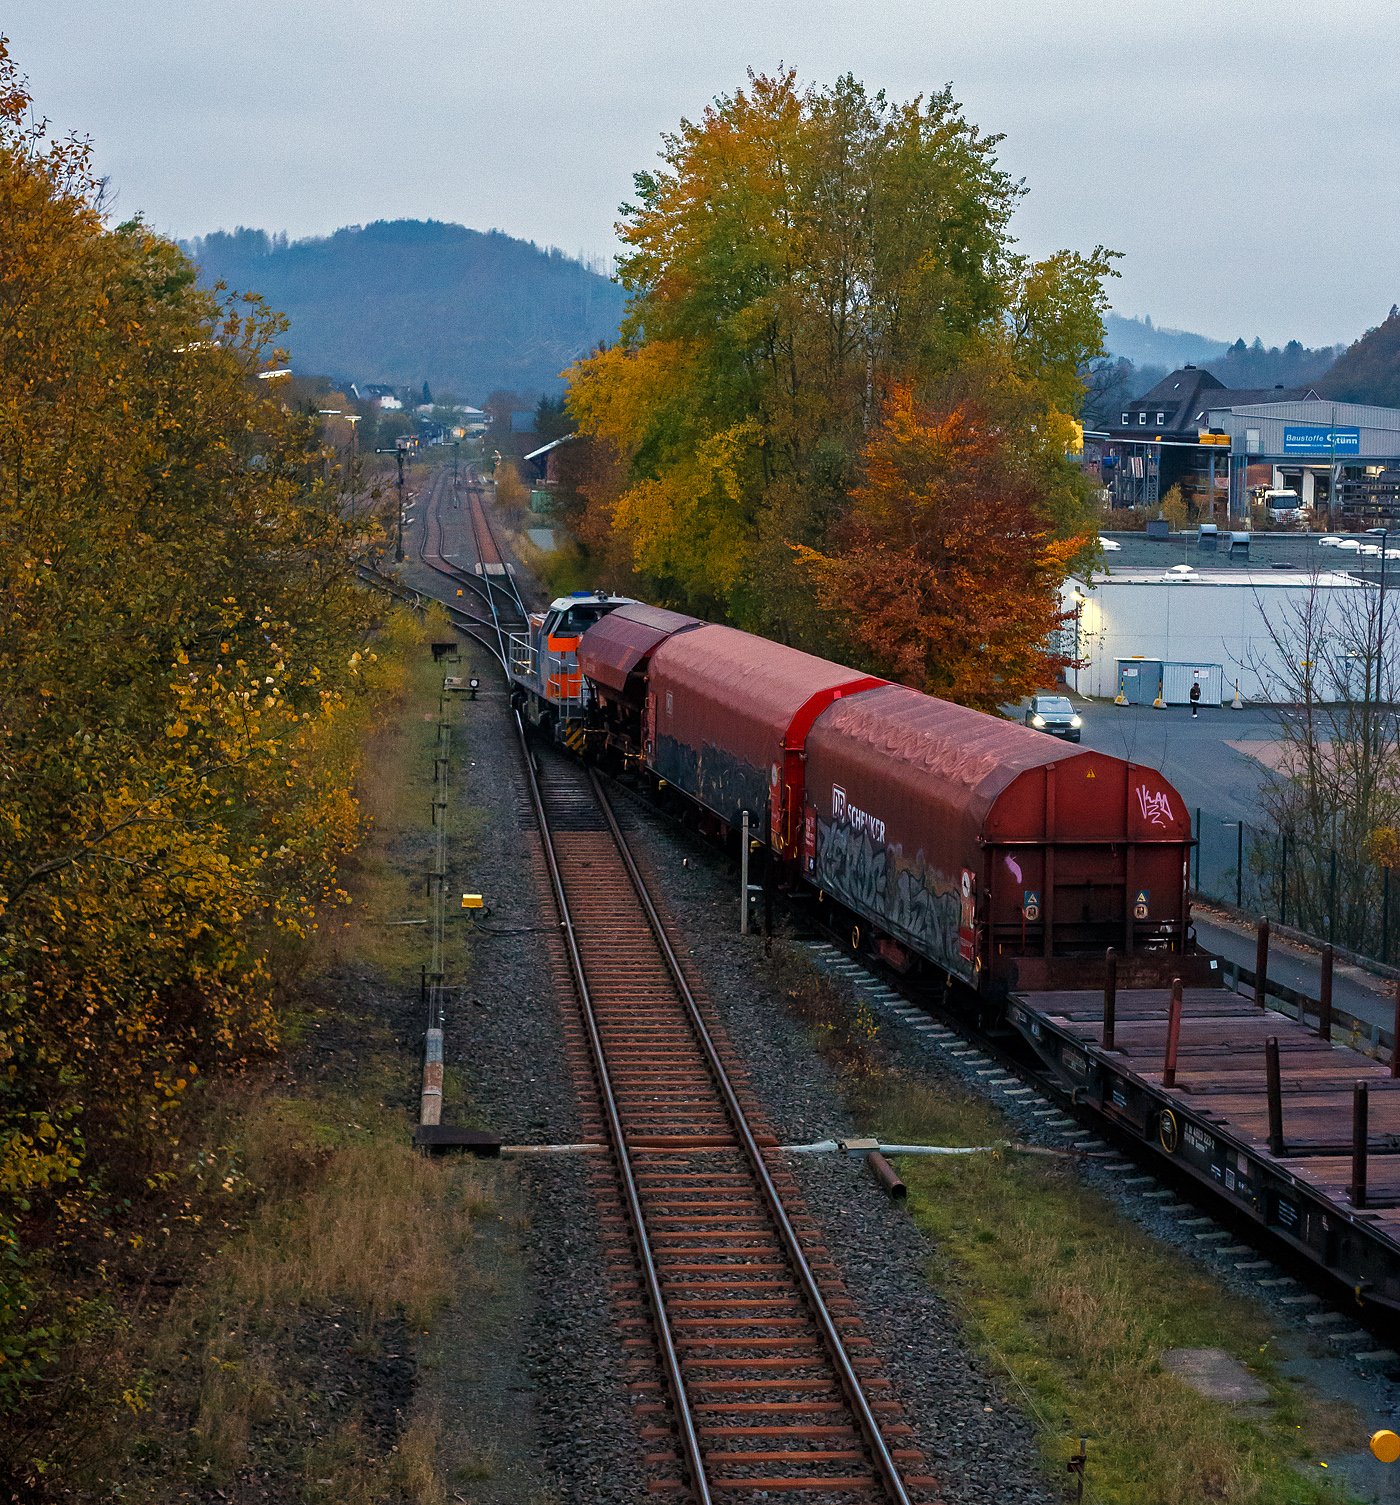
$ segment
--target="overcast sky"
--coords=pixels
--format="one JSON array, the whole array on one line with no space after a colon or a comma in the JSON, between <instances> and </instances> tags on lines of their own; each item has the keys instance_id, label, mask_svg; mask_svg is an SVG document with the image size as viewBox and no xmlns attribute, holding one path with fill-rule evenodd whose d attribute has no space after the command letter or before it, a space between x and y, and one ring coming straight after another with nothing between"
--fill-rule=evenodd
<instances>
[{"instance_id":1,"label":"overcast sky","mask_svg":"<svg viewBox=\"0 0 1400 1505\"><path fill-rule=\"evenodd\" d=\"M89 133L124 217L140 211L160 230L183 237L242 224L304 236L381 218L441 218L593 254L611 254L617 205L630 193L632 172L653 164L660 134L743 80L747 67L774 71L783 60L822 83L846 71L900 99L951 82L971 121L1003 135L1001 164L1028 183L1015 231L1030 254L1105 244L1126 254L1112 296L1117 311L1210 335L1320 344L1352 340L1400 301L1396 271L1399 11L1392 0L1346 0L1341 6L1232 0L984 0L925 5L906 0L687 3L421 0L6 0L0 25L43 113L58 127Z\"/></svg>"}]
</instances>

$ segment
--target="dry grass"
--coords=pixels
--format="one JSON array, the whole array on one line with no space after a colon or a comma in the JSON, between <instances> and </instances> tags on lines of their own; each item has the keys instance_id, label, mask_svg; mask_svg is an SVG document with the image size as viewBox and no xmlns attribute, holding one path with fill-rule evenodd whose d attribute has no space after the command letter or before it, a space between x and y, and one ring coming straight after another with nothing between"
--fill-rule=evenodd
<instances>
[{"instance_id":1,"label":"dry grass","mask_svg":"<svg viewBox=\"0 0 1400 1505\"><path fill-rule=\"evenodd\" d=\"M774 940L769 970L773 984L785 997L790 1014L810 1029L815 1047L856 1080L870 1078L877 1069L871 1050L877 1035L877 1022L871 1009L850 985L833 981L817 967L805 950L782 940Z\"/></svg>"},{"instance_id":2,"label":"dry grass","mask_svg":"<svg viewBox=\"0 0 1400 1505\"><path fill-rule=\"evenodd\" d=\"M1195 1505L1218 1500L1264 1505L1300 1505L1348 1498L1316 1465L1364 1445L1353 1408L1312 1398L1272 1363L1269 1321L1260 1309L1227 1293L1197 1267L1140 1231L1061 1163L990 1154L932 1159L904 1157L899 1168L910 1192L909 1207L934 1242L929 1277L954 1299L976 1343L1035 1425L1048 1468L1059 1479L1082 1434L1091 1440L1085 1499L1125 1505ZM1003 1115L980 1097L891 1073L882 1062L873 1021L850 986L829 979L803 951L779 942L774 948L771 977L825 1056L846 1071L854 1108L864 1127L887 1143L992 1144L1014 1138ZM1250 1368L1270 1390L1263 1415L1243 1414L1201 1396L1162 1367L1161 1353L1177 1348L1223 1348Z\"/></svg>"},{"instance_id":3,"label":"dry grass","mask_svg":"<svg viewBox=\"0 0 1400 1505\"><path fill-rule=\"evenodd\" d=\"M240 1137L222 1149L259 1197L243 1228L228 1242L205 1283L175 1301L149 1353L157 1383L150 1442L135 1444L133 1461L163 1456L165 1483L128 1484L128 1497L162 1500L170 1481L193 1469L216 1481L248 1466L292 1468L304 1478L307 1500L368 1502L405 1497L431 1505L446 1499L434 1468L440 1424L436 1415L412 1414L395 1440L381 1448L355 1415L343 1418L344 1403L327 1397L301 1355L309 1313L335 1315L352 1350L371 1361L387 1344L410 1342L407 1329L422 1330L471 1278L472 1223L492 1209L493 1170L473 1161L429 1161L410 1149L389 1116L343 1125L344 1099L310 1103L269 1097L242 1105ZM181 1410L190 1412L190 1424L178 1425Z\"/></svg>"},{"instance_id":4,"label":"dry grass","mask_svg":"<svg viewBox=\"0 0 1400 1505\"><path fill-rule=\"evenodd\" d=\"M356 793L368 821L368 838L347 863L343 881L355 896L352 910L338 912L333 928L326 926L316 959L324 967L359 959L371 964L387 984L401 987L412 983L426 957L427 925L432 910L423 877L432 867L434 833L428 814L433 791L439 702L443 675L451 671L445 661L434 663L426 646L429 639L453 636L447 617L434 608L407 646L400 693L371 734L357 780ZM452 799L447 813L449 849L455 861L473 852L479 816ZM464 976L470 962L470 935L450 908L446 935L448 972ZM464 708L458 699L447 699L456 760L461 762Z\"/></svg>"},{"instance_id":5,"label":"dry grass","mask_svg":"<svg viewBox=\"0 0 1400 1505\"><path fill-rule=\"evenodd\" d=\"M229 1285L254 1307L349 1301L371 1322L400 1311L412 1325L421 1326L451 1297L455 1260L470 1231L470 1220L490 1206L482 1176L472 1162L434 1163L401 1144L372 1144L333 1151L316 1183L291 1205L277 1203L263 1211L248 1234L225 1252L223 1263Z\"/></svg>"},{"instance_id":6,"label":"dry grass","mask_svg":"<svg viewBox=\"0 0 1400 1505\"><path fill-rule=\"evenodd\" d=\"M935 1242L931 1277L953 1295L977 1341L1036 1423L1047 1462L1060 1474L1079 1434L1091 1438L1088 1499L1136 1505L1195 1505L1215 1499L1265 1505L1344 1499L1323 1476L1300 1471L1360 1445L1358 1420L1349 1407L1311 1402L1273 1365L1269 1323L1263 1311L1227 1293L1195 1266L1140 1231L1065 1168L990 1154L931 1161L906 1157L899 1168L910 1189L910 1209ZM867 1125L889 1142L980 1143L1008 1137L1006 1125L990 1107L962 1095L890 1077L866 1085L860 1097ZM1174 1348L1221 1347L1248 1366L1271 1391L1267 1415L1247 1415L1202 1397L1161 1367L1161 1352Z\"/></svg>"}]
</instances>

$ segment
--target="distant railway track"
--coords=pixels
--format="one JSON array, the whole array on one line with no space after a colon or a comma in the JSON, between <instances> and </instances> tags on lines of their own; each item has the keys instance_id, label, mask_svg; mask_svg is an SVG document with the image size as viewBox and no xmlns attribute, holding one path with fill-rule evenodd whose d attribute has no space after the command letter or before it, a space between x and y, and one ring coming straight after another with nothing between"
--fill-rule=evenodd
<instances>
[{"instance_id":1,"label":"distant railway track","mask_svg":"<svg viewBox=\"0 0 1400 1505\"><path fill-rule=\"evenodd\" d=\"M474 556L473 569L465 569L448 558L443 501L455 495L454 481L445 469L429 481L423 498L424 506L418 549L421 564L453 583L459 592L469 592L478 612L470 613L485 627L489 627L495 639L491 649L502 662L506 662L508 635L526 630L529 617L514 580L508 570L477 485L468 484L466 509Z\"/></svg>"},{"instance_id":2,"label":"distant railway track","mask_svg":"<svg viewBox=\"0 0 1400 1505\"><path fill-rule=\"evenodd\" d=\"M454 627L484 648L504 667L504 661L499 657L498 636L494 624L467 611L453 602L406 585L370 564L364 563L357 566L357 576L364 584L389 596L412 609L421 610L425 602L434 602L445 610Z\"/></svg>"},{"instance_id":3,"label":"distant railway track","mask_svg":"<svg viewBox=\"0 0 1400 1505\"><path fill-rule=\"evenodd\" d=\"M631 1362L634 1412L642 1421L653 1491L685 1493L696 1501L756 1499L796 1493L812 1501L917 1501L935 1497L900 1405L792 1179L720 1025L687 978L595 772L549 753L538 767L518 716L528 781L581 1018L571 1044L597 1085L597 1103L586 1131L609 1145L611 1164L593 1171L614 1293Z\"/></svg>"}]
</instances>

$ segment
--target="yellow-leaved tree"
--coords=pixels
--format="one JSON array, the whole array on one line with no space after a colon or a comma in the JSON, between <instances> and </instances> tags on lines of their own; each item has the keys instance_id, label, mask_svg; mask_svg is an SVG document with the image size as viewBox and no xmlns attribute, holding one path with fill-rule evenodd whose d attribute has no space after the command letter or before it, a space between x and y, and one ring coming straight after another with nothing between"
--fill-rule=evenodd
<instances>
[{"instance_id":1,"label":"yellow-leaved tree","mask_svg":"<svg viewBox=\"0 0 1400 1505\"><path fill-rule=\"evenodd\" d=\"M138 1194L167 1164L182 1103L204 1078L263 1056L275 1043L274 990L276 960L336 894L336 862L360 834L347 723L375 672L365 647L367 600L354 584L355 527L311 417L289 413L265 371L280 322L259 305L196 288L196 273L177 248L136 221L110 226L83 141L49 141L0 41L0 1241L0 1408L14 1404L52 1356L62 1329L38 1318L22 1262L33 1239L52 1247L80 1237L96 1187L107 1200Z\"/></svg>"},{"instance_id":2,"label":"yellow-leaved tree","mask_svg":"<svg viewBox=\"0 0 1400 1505\"><path fill-rule=\"evenodd\" d=\"M837 611L820 608L800 546L824 551L850 509L862 456L898 383L945 411L969 400L999 429L1001 456L1032 493L1038 522L1054 538L1076 538L1092 520L1092 504L1065 450L1087 363L1101 352L1109 253L1063 251L1034 263L1014 252L1007 225L1023 189L996 164L997 142L966 120L948 89L898 105L845 76L829 88L802 88L791 73L757 76L663 138L661 170L637 174L635 203L625 208L619 275L632 296L620 341L571 367L568 410L602 462L575 466L586 507L571 508L576 530L586 541L601 531L584 509L629 543L638 586L662 601L716 614L807 647L852 647Z\"/></svg>"}]
</instances>

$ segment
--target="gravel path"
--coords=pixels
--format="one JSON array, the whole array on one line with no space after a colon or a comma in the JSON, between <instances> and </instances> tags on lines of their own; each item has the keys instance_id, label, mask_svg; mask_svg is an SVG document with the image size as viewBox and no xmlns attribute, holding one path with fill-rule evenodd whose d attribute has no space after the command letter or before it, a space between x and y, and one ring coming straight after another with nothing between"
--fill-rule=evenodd
<instances>
[{"instance_id":1,"label":"gravel path","mask_svg":"<svg viewBox=\"0 0 1400 1505\"><path fill-rule=\"evenodd\" d=\"M931 1289L923 1273L932 1249L909 1215L893 1206L858 1158L792 1155L787 1158L868 1333L876 1345L922 1449L949 1505L990 1505L994 1502L1052 1502L1059 1497L1045 1480L1031 1428L983 1370L944 1299ZM771 991L758 964L762 942L738 935L737 881L713 850L675 827L640 802L620 793L612 801L634 852L665 904L683 950L688 951L732 1042L747 1059L755 1092L784 1144L845 1137L855 1132L841 1079L812 1049L807 1028L791 1018L781 997Z\"/></svg>"}]
</instances>

